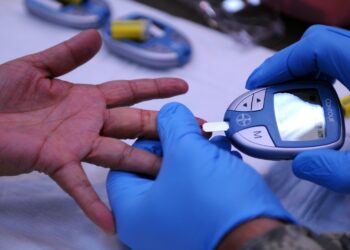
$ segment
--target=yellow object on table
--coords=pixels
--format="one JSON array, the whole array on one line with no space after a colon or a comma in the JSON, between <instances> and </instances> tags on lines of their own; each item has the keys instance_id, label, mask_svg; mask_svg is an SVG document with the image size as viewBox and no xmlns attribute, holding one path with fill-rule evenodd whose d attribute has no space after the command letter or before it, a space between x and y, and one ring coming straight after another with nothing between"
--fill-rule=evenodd
<instances>
[{"instance_id":1,"label":"yellow object on table","mask_svg":"<svg viewBox=\"0 0 350 250\"><path fill-rule=\"evenodd\" d=\"M149 31L150 23L148 20L140 19L135 19L131 20L118 20L112 21L110 30L111 32L111 37L114 39L129 39L138 40L142 41L147 39L149 34Z\"/></svg>"},{"instance_id":2,"label":"yellow object on table","mask_svg":"<svg viewBox=\"0 0 350 250\"><path fill-rule=\"evenodd\" d=\"M344 116L346 117L350 117L350 96L346 96L346 97L340 99L341 104L344 111Z\"/></svg>"}]
</instances>

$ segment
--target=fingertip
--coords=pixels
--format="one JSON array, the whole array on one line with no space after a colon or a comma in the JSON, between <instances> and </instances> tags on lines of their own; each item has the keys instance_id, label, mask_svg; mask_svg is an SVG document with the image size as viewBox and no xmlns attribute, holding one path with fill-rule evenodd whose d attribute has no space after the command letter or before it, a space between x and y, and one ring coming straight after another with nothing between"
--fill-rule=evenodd
<instances>
[{"instance_id":1,"label":"fingertip","mask_svg":"<svg viewBox=\"0 0 350 250\"><path fill-rule=\"evenodd\" d=\"M347 162L349 162L349 156L347 152L343 152L332 150L316 150L314 151L309 151L299 154L294 160L292 166L294 174L298 177L315 183L323 186L336 192L343 193L348 193L350 189L350 172L348 169Z\"/></svg>"},{"instance_id":2,"label":"fingertip","mask_svg":"<svg viewBox=\"0 0 350 250\"><path fill-rule=\"evenodd\" d=\"M312 151L308 151L298 154L292 163L292 169L294 174L298 177L304 179L311 179L316 175L330 175L329 169L328 167L329 163L327 157L324 157L325 155L332 156L328 154L332 153L331 152L327 150L316 150Z\"/></svg>"},{"instance_id":3,"label":"fingertip","mask_svg":"<svg viewBox=\"0 0 350 250\"><path fill-rule=\"evenodd\" d=\"M205 123L207 122L207 121L201 118L195 117L199 125L200 126L201 126Z\"/></svg>"},{"instance_id":4,"label":"fingertip","mask_svg":"<svg viewBox=\"0 0 350 250\"><path fill-rule=\"evenodd\" d=\"M192 125L196 127L199 133L199 131L200 131L198 123L191 111L185 106L183 104L175 102L171 102L163 106L159 112L158 115L157 119L158 127L161 131L159 131L160 133L165 129L171 126L179 128L183 128L183 126Z\"/></svg>"},{"instance_id":5,"label":"fingertip","mask_svg":"<svg viewBox=\"0 0 350 250\"><path fill-rule=\"evenodd\" d=\"M169 103L168 103L163 106L158 113L157 120L157 126L158 132L161 138L164 130L165 130L169 123L172 118L173 120L173 116L176 112L176 111L181 105L180 103L173 102Z\"/></svg>"},{"instance_id":6,"label":"fingertip","mask_svg":"<svg viewBox=\"0 0 350 250\"><path fill-rule=\"evenodd\" d=\"M77 36L80 36L80 39L85 40L86 40L90 41L90 45L92 45L99 48L102 46L102 39L100 33L95 29L88 29L79 33Z\"/></svg>"},{"instance_id":7,"label":"fingertip","mask_svg":"<svg viewBox=\"0 0 350 250\"><path fill-rule=\"evenodd\" d=\"M243 158L241 154L242 153L240 153L237 151L231 151L231 154L238 158L242 160Z\"/></svg>"},{"instance_id":8,"label":"fingertip","mask_svg":"<svg viewBox=\"0 0 350 250\"><path fill-rule=\"evenodd\" d=\"M111 235L115 234L115 225L114 218L111 211L103 204L104 208L101 207L101 209L97 207L96 210L96 214L97 214L95 223L103 230L106 234Z\"/></svg>"},{"instance_id":9,"label":"fingertip","mask_svg":"<svg viewBox=\"0 0 350 250\"><path fill-rule=\"evenodd\" d=\"M88 217L93 221L95 225L96 225L103 230L106 234L110 234L111 235L115 233L115 227L114 218L111 211L109 210L105 204L101 201L102 202L95 202L95 204L91 204L91 213L87 212Z\"/></svg>"},{"instance_id":10,"label":"fingertip","mask_svg":"<svg viewBox=\"0 0 350 250\"><path fill-rule=\"evenodd\" d=\"M210 142L217 146L218 147L222 149L227 151L231 151L231 144L228 139L224 136L220 135L221 136L216 136L211 139Z\"/></svg>"},{"instance_id":11,"label":"fingertip","mask_svg":"<svg viewBox=\"0 0 350 250\"><path fill-rule=\"evenodd\" d=\"M70 45L73 50L75 51L79 51L78 57L79 55L81 60L84 62L90 59L91 58L98 52L102 45L102 39L98 31L94 29L90 29L83 31L68 41L71 45Z\"/></svg>"},{"instance_id":12,"label":"fingertip","mask_svg":"<svg viewBox=\"0 0 350 250\"><path fill-rule=\"evenodd\" d=\"M99 34L96 30L88 30L80 32L80 33L61 43L45 50L28 56L36 68L40 68L46 71L50 77L56 77L66 73L70 71L83 64L89 60L97 53L101 46L102 42L101 38Z\"/></svg>"},{"instance_id":13,"label":"fingertip","mask_svg":"<svg viewBox=\"0 0 350 250\"><path fill-rule=\"evenodd\" d=\"M201 130L203 136L209 139L209 137L210 139L213 133L211 132L205 132L203 129L203 124L207 122L207 121L197 117L195 117Z\"/></svg>"},{"instance_id":14,"label":"fingertip","mask_svg":"<svg viewBox=\"0 0 350 250\"><path fill-rule=\"evenodd\" d=\"M163 96L169 97L186 93L188 91L189 87L186 81L182 79L178 78L160 78L156 79L157 83L161 86L159 86L161 90Z\"/></svg>"},{"instance_id":15,"label":"fingertip","mask_svg":"<svg viewBox=\"0 0 350 250\"><path fill-rule=\"evenodd\" d=\"M242 155L237 151L231 151L232 146L231 145L230 141L228 140L226 136L215 136L209 141L212 143L221 149L222 149L229 152L232 155L240 159L242 159Z\"/></svg>"},{"instance_id":16,"label":"fingertip","mask_svg":"<svg viewBox=\"0 0 350 250\"><path fill-rule=\"evenodd\" d=\"M256 68L248 78L246 84L246 89L251 90L257 88L261 83L260 81L261 77L261 73L262 69L261 66L257 68Z\"/></svg>"},{"instance_id":17,"label":"fingertip","mask_svg":"<svg viewBox=\"0 0 350 250\"><path fill-rule=\"evenodd\" d=\"M158 114L157 124L159 136L162 143L163 150L166 151L168 147L174 144L178 143L181 138L186 135L199 135L202 137L202 133L199 125L197 121L191 111L185 106L179 103L173 103L169 103L162 107Z\"/></svg>"},{"instance_id":18,"label":"fingertip","mask_svg":"<svg viewBox=\"0 0 350 250\"><path fill-rule=\"evenodd\" d=\"M180 78L171 78L169 79L173 80L178 87L178 89L182 91L182 93L186 93L187 92L189 88L188 83L184 80Z\"/></svg>"},{"instance_id":19,"label":"fingertip","mask_svg":"<svg viewBox=\"0 0 350 250\"><path fill-rule=\"evenodd\" d=\"M304 178L303 173L306 172L306 169L308 166L311 167L310 164L311 163L309 159L308 152L307 152L299 154L295 157L292 163L292 170L295 176L299 177L300 178Z\"/></svg>"},{"instance_id":20,"label":"fingertip","mask_svg":"<svg viewBox=\"0 0 350 250\"><path fill-rule=\"evenodd\" d=\"M185 110L187 109L185 106L180 103L175 102L171 102L164 105L160 110L158 114L158 120L161 120L172 117L180 110L180 111L183 110L186 112Z\"/></svg>"}]
</instances>

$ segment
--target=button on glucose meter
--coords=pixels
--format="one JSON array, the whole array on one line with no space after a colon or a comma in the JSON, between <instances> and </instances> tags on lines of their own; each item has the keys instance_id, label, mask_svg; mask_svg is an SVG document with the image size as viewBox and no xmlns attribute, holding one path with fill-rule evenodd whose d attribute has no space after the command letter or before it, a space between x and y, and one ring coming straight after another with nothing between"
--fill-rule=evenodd
<instances>
[{"instance_id":1,"label":"button on glucose meter","mask_svg":"<svg viewBox=\"0 0 350 250\"><path fill-rule=\"evenodd\" d=\"M338 149L343 145L345 135L344 120L341 105L337 95L333 87L330 83L321 81L299 81L281 84L250 91L237 98L229 107L226 112L224 118L224 122L218 123L208 123L203 125L203 130L207 132L212 132L222 130L219 128L224 128L226 135L235 147L248 155L258 158L275 160L282 159L293 159L298 153L309 150L322 149Z\"/></svg>"}]
</instances>

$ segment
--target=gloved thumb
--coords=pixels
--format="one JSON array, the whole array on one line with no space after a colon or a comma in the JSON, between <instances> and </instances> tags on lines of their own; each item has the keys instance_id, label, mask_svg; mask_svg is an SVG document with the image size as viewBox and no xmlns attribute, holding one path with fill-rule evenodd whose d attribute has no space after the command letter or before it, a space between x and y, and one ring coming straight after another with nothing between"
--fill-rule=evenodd
<instances>
[{"instance_id":1,"label":"gloved thumb","mask_svg":"<svg viewBox=\"0 0 350 250\"><path fill-rule=\"evenodd\" d=\"M162 145L163 151L166 152L173 149L178 150L177 144L186 136L196 138L203 138L202 133L197 121L194 116L188 108L183 105L179 103L169 103L161 108L158 114L157 121L158 131Z\"/></svg>"},{"instance_id":2,"label":"gloved thumb","mask_svg":"<svg viewBox=\"0 0 350 250\"><path fill-rule=\"evenodd\" d=\"M315 183L337 192L344 193L350 193L350 170L349 166L350 158L349 152L343 152L331 150L317 150L315 151L309 151L299 154L294 160L292 165L294 174L298 177Z\"/></svg>"}]
</instances>

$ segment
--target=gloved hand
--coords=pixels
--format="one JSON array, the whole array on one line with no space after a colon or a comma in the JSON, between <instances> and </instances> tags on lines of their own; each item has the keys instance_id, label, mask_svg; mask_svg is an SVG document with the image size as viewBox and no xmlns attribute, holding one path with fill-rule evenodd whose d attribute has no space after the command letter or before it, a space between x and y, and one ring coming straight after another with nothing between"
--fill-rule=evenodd
<instances>
[{"instance_id":1,"label":"gloved hand","mask_svg":"<svg viewBox=\"0 0 350 250\"><path fill-rule=\"evenodd\" d=\"M159 113L157 123L161 142L153 141L138 141L134 146L164 156L159 174L155 180L149 179L147 177L119 171L111 171L107 180L107 187L110 203L116 219L117 229L120 239L133 249L213 249L226 233L245 221L259 217L269 217L287 221L292 221L291 217L285 210L258 173L230 152L230 143L223 137L215 140L215 144L210 142L201 135L201 131L192 113L183 105L172 103L163 107Z\"/></svg>"},{"instance_id":2,"label":"gloved hand","mask_svg":"<svg viewBox=\"0 0 350 250\"><path fill-rule=\"evenodd\" d=\"M308 29L303 36L300 41L275 54L275 55L265 61L261 66L257 68L249 78L246 87L250 89L282 82L289 80L300 78L312 78L325 79L332 82L337 79L350 89L350 32L346 30L327 26L315 25ZM350 192L350 171L349 166L350 156L349 152L340 152L332 150L317 150L315 151L308 151L300 154L293 160L293 170L296 176L316 183L338 192L342 192L346 193Z\"/></svg>"}]
</instances>

